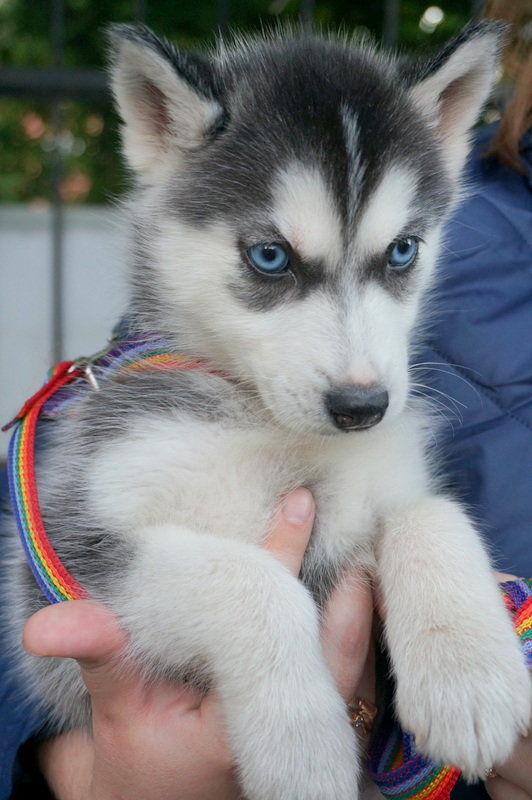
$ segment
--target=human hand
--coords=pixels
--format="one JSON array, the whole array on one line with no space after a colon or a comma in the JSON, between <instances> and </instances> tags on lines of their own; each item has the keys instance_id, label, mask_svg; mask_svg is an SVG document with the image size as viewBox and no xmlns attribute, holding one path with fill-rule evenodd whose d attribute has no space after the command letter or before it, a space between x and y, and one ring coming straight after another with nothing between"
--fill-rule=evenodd
<instances>
[{"instance_id":1,"label":"human hand","mask_svg":"<svg viewBox=\"0 0 532 800\"><path fill-rule=\"evenodd\" d=\"M529 731L528 735L520 740L509 759L502 765L495 765L496 776L485 781L486 791L492 800L532 800L532 732ZM499 582L515 580L515 576L502 573L495 573Z\"/></svg>"},{"instance_id":2,"label":"human hand","mask_svg":"<svg viewBox=\"0 0 532 800\"><path fill-rule=\"evenodd\" d=\"M240 796L231 755L225 736L218 697L214 691L200 694L185 686L159 684L147 687L137 672L118 670L117 664L128 639L115 620L102 606L88 600L57 604L41 610L28 621L24 636L25 647L34 655L76 658L91 697L93 716L92 738L78 731L62 735L43 744L39 754L41 768L58 800L147 800L152 797L161 800L234 800ZM364 669L370 636L372 609L371 592L366 582L350 578L336 591L327 607L322 628L322 643L326 658L345 700L352 699ZM265 547L297 577L315 518L313 501L307 490L297 490L286 498L275 519ZM367 698L371 697L370 686L358 691Z\"/></svg>"},{"instance_id":3,"label":"human hand","mask_svg":"<svg viewBox=\"0 0 532 800\"><path fill-rule=\"evenodd\" d=\"M229 750L223 734L223 723L215 693L200 694L186 687L161 683L147 686L138 672L118 667L119 657L126 644L126 636L106 609L93 602L84 600L47 607L32 617L27 624L24 636L25 648L37 655L76 658L91 697L93 721L91 737L80 731L74 731L44 742L38 756L41 769L57 800L146 800L150 799L173 800L178 797L190 800L234 800L238 795Z\"/></svg>"}]
</instances>

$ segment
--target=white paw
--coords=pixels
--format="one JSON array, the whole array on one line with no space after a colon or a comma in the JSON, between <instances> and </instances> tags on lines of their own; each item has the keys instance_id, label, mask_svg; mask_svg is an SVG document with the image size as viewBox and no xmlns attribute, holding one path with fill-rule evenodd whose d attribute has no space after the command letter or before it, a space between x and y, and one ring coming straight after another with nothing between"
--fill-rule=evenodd
<instances>
[{"instance_id":1,"label":"white paw","mask_svg":"<svg viewBox=\"0 0 532 800\"><path fill-rule=\"evenodd\" d=\"M526 733L530 721L531 699L531 681L514 634L496 633L485 628L469 638L443 631L428 633L407 648L413 656L403 661L397 672L396 704L399 718L404 729L414 734L417 750L435 761L458 766L468 781L484 777L487 769L506 760L520 735ZM483 624L489 624L489 614Z\"/></svg>"},{"instance_id":2,"label":"white paw","mask_svg":"<svg viewBox=\"0 0 532 800\"><path fill-rule=\"evenodd\" d=\"M359 762L356 739L344 708L333 713L308 706L303 713L286 715L286 709L270 709L270 724L263 729L254 731L248 736L247 747L243 748L237 746L237 758L239 765L239 773L246 800L358 800Z\"/></svg>"}]
</instances>

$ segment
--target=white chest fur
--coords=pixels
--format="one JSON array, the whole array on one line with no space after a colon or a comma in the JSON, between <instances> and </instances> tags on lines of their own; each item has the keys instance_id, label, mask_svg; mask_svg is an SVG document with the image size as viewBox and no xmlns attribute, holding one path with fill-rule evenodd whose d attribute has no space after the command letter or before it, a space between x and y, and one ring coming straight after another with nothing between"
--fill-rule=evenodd
<instances>
[{"instance_id":1,"label":"white chest fur","mask_svg":"<svg viewBox=\"0 0 532 800\"><path fill-rule=\"evenodd\" d=\"M148 525L170 523L184 525L197 531L257 543L264 534L280 497L296 486L308 486L315 494L318 510L315 535L330 556L347 551L371 535L378 517L426 493L427 485L419 426L415 420L407 417L372 431L327 437L296 437L274 427L238 428L226 423L154 417L145 417L118 440L103 445L88 477L92 508L106 527L123 531L134 537L136 531Z\"/></svg>"}]
</instances>

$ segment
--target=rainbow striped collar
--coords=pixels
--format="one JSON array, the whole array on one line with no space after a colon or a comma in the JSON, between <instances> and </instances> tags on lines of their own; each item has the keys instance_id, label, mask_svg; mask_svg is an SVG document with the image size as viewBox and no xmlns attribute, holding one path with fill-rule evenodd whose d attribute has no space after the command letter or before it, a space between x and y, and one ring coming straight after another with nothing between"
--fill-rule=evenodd
<instances>
[{"instance_id":1,"label":"rainbow striped collar","mask_svg":"<svg viewBox=\"0 0 532 800\"><path fill-rule=\"evenodd\" d=\"M203 363L173 351L165 339L155 336L137 336L119 341L113 340L107 348L90 357L60 363L51 370L45 383L23 406L14 419L1 429L6 430L15 425L9 448L7 466L11 503L19 534L27 559L38 584L50 603L86 597L86 593L61 562L48 537L42 520L35 471L35 443L38 421L42 418L53 419L83 396L86 391L99 390L101 383L121 376L130 371L194 369L205 367Z\"/></svg>"},{"instance_id":2,"label":"rainbow striped collar","mask_svg":"<svg viewBox=\"0 0 532 800\"><path fill-rule=\"evenodd\" d=\"M85 380L70 381L56 389L50 398L42 405L40 415L45 418L52 419L60 415L65 408L76 402L85 390L99 390L100 383L118 378L132 371L195 369L205 366L204 362L187 356L174 350L166 338L153 334L133 336L123 339L112 339L107 347L88 357L81 357L67 363L69 373ZM20 415L26 408L26 403L13 422L8 424L8 428L18 420ZM55 367L48 373L48 380L53 374ZM47 387L47 382L37 394ZM31 403L36 395L27 402Z\"/></svg>"}]
</instances>

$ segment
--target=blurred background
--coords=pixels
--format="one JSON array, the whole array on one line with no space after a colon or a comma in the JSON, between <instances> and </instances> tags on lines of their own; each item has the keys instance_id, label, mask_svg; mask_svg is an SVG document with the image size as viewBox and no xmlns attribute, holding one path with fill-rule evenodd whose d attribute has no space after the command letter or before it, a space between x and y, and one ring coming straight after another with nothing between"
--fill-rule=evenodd
<instances>
[{"instance_id":1,"label":"blurred background","mask_svg":"<svg viewBox=\"0 0 532 800\"><path fill-rule=\"evenodd\" d=\"M435 48L480 12L481 1L451 0L430 6L425 0L174 0L0 0L0 425L12 417L24 400L40 385L51 363L100 350L123 310L125 294L124 249L117 201L128 188L127 174L119 156L117 119L111 107L104 66L105 44L103 32L108 22L140 20L184 47L206 47L218 33L232 29L252 30L284 19L355 31L380 44L410 53ZM5 455L9 436L0 436L0 461Z\"/></svg>"}]
</instances>

